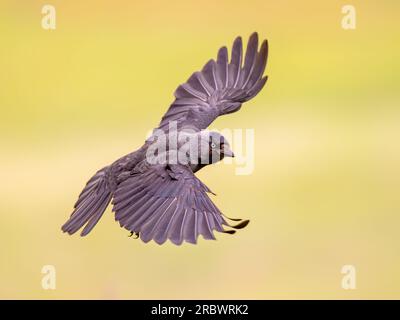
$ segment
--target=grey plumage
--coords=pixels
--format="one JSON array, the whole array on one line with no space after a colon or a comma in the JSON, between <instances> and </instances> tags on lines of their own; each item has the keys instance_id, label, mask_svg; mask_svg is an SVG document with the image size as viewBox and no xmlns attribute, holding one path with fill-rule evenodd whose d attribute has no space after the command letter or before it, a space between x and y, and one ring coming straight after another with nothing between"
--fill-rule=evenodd
<instances>
[{"instance_id":1,"label":"grey plumage","mask_svg":"<svg viewBox=\"0 0 400 320\"><path fill-rule=\"evenodd\" d=\"M175 99L152 135L140 149L125 156L97 172L87 183L75 204L73 213L69 219L62 227L62 231L73 234L83 227L81 235L85 236L91 231L100 219L111 200L115 217L121 226L132 232L137 233L144 242L153 240L161 245L168 239L175 244L179 245L184 241L195 244L200 233L205 239L215 239L214 231L230 233L247 225L248 220L230 219L234 221L238 221L238 225L230 225L219 210L209 198L208 193L213 193L193 174L208 164L217 162L225 156L234 156L224 137L215 132L204 131L218 116L238 111L242 104L255 96L263 88L268 78L263 76L266 65L268 52L267 40L263 41L258 51L258 33L253 33L249 39L244 58L241 37L236 38L233 44L230 62L227 48L223 47L218 51L217 59L208 61L201 71L193 73L186 82L178 87L175 92ZM170 153L184 147L183 140L178 140L178 145L173 148L169 142L165 151L154 154L157 159L165 155L166 162L151 163L148 157L149 151L158 139L156 133L160 131L169 133L173 130L182 137L190 138L204 148L197 147L199 162L194 162L192 157L187 159L188 163L172 162ZM171 129L171 123L176 123L175 129Z\"/></svg>"}]
</instances>

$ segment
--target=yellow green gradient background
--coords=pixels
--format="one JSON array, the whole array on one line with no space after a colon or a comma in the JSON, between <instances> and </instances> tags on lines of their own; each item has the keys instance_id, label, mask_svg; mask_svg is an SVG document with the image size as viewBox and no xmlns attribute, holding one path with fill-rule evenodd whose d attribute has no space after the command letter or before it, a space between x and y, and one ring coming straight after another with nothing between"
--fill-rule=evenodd
<instances>
[{"instance_id":1,"label":"yellow green gradient background","mask_svg":"<svg viewBox=\"0 0 400 320\"><path fill-rule=\"evenodd\" d=\"M400 29L398 1L202 1L3 1L0 5L0 153L0 298L79 299L152 299L345 298L400 298L400 92ZM200 241L198 245L146 244L129 238L126 230L120 229L109 209L91 234L85 238L63 234L59 229L71 212L72 206L86 181L96 170L140 146L149 130L156 126L172 99L174 89L215 54L221 45L230 45L237 34L247 38L253 30L269 40L270 50L267 72L270 78L265 89L238 113L218 119L212 128L253 128L256 140L255 171L251 176L236 176L234 164L205 168L198 176L219 196L212 198L227 216L250 218L250 225L233 236L217 234L218 241ZM57 28L53 32L41 29L41 9L44 4L53 4L57 11ZM357 11L357 30L343 30L341 7L347 4L353 4ZM357 272L357 289L343 291L341 268L347 264L355 265ZM46 264L55 265L57 273L57 290L43 290L41 268Z\"/></svg>"}]
</instances>

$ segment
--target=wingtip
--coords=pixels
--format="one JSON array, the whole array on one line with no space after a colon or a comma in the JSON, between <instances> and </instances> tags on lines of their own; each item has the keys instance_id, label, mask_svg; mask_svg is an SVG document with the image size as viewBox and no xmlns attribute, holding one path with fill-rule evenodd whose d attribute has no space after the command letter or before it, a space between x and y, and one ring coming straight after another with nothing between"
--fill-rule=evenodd
<instances>
[{"instance_id":1,"label":"wingtip","mask_svg":"<svg viewBox=\"0 0 400 320\"><path fill-rule=\"evenodd\" d=\"M237 224L238 225L231 226L232 228L237 229L242 229L244 228L249 224L250 220L243 220L243 221Z\"/></svg>"},{"instance_id":2,"label":"wingtip","mask_svg":"<svg viewBox=\"0 0 400 320\"><path fill-rule=\"evenodd\" d=\"M248 43L249 41L249 43L253 43L258 42L259 38L258 32L254 31L256 32L253 32L249 37ZM265 46L267 51L268 51L269 45L268 39L265 39L262 41L261 48L264 46Z\"/></svg>"},{"instance_id":3,"label":"wingtip","mask_svg":"<svg viewBox=\"0 0 400 320\"><path fill-rule=\"evenodd\" d=\"M258 40L258 32L254 31L256 32L254 32L250 35L249 40L255 41L253 40Z\"/></svg>"},{"instance_id":4,"label":"wingtip","mask_svg":"<svg viewBox=\"0 0 400 320\"><path fill-rule=\"evenodd\" d=\"M234 40L233 44L234 42L234 44L237 43L242 43L242 37L241 36L237 36Z\"/></svg>"},{"instance_id":5,"label":"wingtip","mask_svg":"<svg viewBox=\"0 0 400 320\"><path fill-rule=\"evenodd\" d=\"M86 236L90 233L91 229L90 230L86 230L85 227L80 234L81 237L85 237Z\"/></svg>"},{"instance_id":6,"label":"wingtip","mask_svg":"<svg viewBox=\"0 0 400 320\"><path fill-rule=\"evenodd\" d=\"M67 223L63 223L65 224L61 226L61 230L63 233L67 233L67 234L71 235L75 232L72 232L69 224L69 221L65 222Z\"/></svg>"},{"instance_id":7,"label":"wingtip","mask_svg":"<svg viewBox=\"0 0 400 320\"><path fill-rule=\"evenodd\" d=\"M262 50L266 50L264 51L268 52L268 40L266 39L264 39L261 45L260 50L260 51Z\"/></svg>"},{"instance_id":8,"label":"wingtip","mask_svg":"<svg viewBox=\"0 0 400 320\"><path fill-rule=\"evenodd\" d=\"M227 46L222 46L218 51L218 55L224 54L228 52Z\"/></svg>"},{"instance_id":9,"label":"wingtip","mask_svg":"<svg viewBox=\"0 0 400 320\"><path fill-rule=\"evenodd\" d=\"M222 233L231 234L232 235L236 233L236 230L225 230L221 232L224 232Z\"/></svg>"},{"instance_id":10,"label":"wingtip","mask_svg":"<svg viewBox=\"0 0 400 320\"><path fill-rule=\"evenodd\" d=\"M218 51L217 56L217 63L228 63L228 50L226 46L222 46Z\"/></svg>"}]
</instances>

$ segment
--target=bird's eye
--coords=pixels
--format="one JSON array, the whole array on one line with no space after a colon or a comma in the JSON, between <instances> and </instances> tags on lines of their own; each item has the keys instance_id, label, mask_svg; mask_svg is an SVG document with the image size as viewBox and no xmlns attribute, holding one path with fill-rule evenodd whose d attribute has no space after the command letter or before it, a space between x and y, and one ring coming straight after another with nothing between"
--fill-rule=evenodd
<instances>
[{"instance_id":1,"label":"bird's eye","mask_svg":"<svg viewBox=\"0 0 400 320\"><path fill-rule=\"evenodd\" d=\"M211 148L215 148L216 146L216 144L215 143L211 143Z\"/></svg>"}]
</instances>

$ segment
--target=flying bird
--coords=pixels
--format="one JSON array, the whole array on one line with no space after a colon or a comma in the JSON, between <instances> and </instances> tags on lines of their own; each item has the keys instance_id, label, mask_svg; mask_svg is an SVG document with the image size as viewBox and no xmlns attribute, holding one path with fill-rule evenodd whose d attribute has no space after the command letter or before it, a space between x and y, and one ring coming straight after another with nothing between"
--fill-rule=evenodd
<instances>
[{"instance_id":1,"label":"flying bird","mask_svg":"<svg viewBox=\"0 0 400 320\"><path fill-rule=\"evenodd\" d=\"M125 228L145 242L152 240L162 245L168 239L177 246L184 242L197 243L198 236L202 235L204 239L215 239L214 231L232 234L238 229L245 227L250 220L232 219L222 214L207 195L212 191L195 176L196 172L208 165L234 155L227 140L219 132L205 130L219 116L239 111L242 104L257 95L264 86L268 76L263 76L268 56L268 44L265 39L259 48L258 33L253 33L249 38L245 54L243 50L242 40L240 36L234 40L229 61L227 47L219 48L216 60L210 59L200 71L193 73L187 81L179 86L174 93L175 99L152 134L138 150L122 157L111 164L99 170L88 182L80 194L70 218L62 227L62 231L73 234L82 228L81 236L85 236L94 228L111 201L116 220Z\"/></svg>"}]
</instances>

